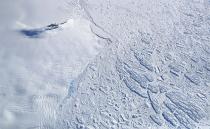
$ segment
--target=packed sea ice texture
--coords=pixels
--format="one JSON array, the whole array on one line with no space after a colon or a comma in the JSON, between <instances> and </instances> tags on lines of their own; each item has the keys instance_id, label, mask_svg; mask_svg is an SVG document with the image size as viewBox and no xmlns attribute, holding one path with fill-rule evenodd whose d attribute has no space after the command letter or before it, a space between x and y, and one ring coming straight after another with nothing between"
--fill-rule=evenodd
<instances>
[{"instance_id":1,"label":"packed sea ice texture","mask_svg":"<svg viewBox=\"0 0 210 129\"><path fill-rule=\"evenodd\" d=\"M210 104L210 72L209 68L210 58L210 33L209 29L210 25L210 2L203 0L174 0L170 1L166 0L130 0L126 1L122 0L113 0L109 1L99 0L88 0L90 1L81 0L79 4L81 8L93 24L108 33L111 41L110 45L103 49L96 57L94 61L89 64L81 75L76 79L77 83L73 83L74 90L69 89L69 93L66 99L60 106L58 116L58 124L57 128L82 129L141 129L145 128L156 129L194 129L199 128L210 129Z\"/></svg>"}]
</instances>

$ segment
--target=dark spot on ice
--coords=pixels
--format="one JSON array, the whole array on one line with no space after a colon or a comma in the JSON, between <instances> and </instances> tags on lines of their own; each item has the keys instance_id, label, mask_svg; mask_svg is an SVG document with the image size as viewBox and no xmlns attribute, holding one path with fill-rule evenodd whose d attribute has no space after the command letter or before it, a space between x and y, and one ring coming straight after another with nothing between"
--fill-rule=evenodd
<instances>
[{"instance_id":1,"label":"dark spot on ice","mask_svg":"<svg viewBox=\"0 0 210 129\"><path fill-rule=\"evenodd\" d=\"M56 29L60 26L57 24L51 24L47 26L45 30L51 30Z\"/></svg>"},{"instance_id":2,"label":"dark spot on ice","mask_svg":"<svg viewBox=\"0 0 210 129\"><path fill-rule=\"evenodd\" d=\"M19 31L20 33L30 38L40 38L41 34L47 31L54 30L54 29L58 29L60 26L61 25L66 23L66 21L61 23L56 24L58 23L53 23L41 28L29 29L23 29Z\"/></svg>"}]
</instances>

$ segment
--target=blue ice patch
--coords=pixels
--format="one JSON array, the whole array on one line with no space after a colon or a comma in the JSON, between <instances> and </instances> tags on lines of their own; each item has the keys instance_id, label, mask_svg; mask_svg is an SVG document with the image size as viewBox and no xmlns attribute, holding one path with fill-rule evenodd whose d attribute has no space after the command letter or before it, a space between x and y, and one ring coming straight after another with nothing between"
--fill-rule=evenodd
<instances>
[{"instance_id":1,"label":"blue ice patch","mask_svg":"<svg viewBox=\"0 0 210 129\"><path fill-rule=\"evenodd\" d=\"M39 37L42 32L43 34L43 30L34 29L30 30L22 30L19 32L26 36L32 38L38 38Z\"/></svg>"}]
</instances>

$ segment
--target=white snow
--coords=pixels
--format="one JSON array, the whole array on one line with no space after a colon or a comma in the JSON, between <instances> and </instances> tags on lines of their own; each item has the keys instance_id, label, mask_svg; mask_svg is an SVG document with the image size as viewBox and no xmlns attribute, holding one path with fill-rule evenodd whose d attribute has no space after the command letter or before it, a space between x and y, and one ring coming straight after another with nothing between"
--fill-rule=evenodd
<instances>
[{"instance_id":1,"label":"white snow","mask_svg":"<svg viewBox=\"0 0 210 129\"><path fill-rule=\"evenodd\" d=\"M0 21L1 27L0 33L1 37L0 48L0 74L1 78L0 85L0 128L7 129L19 129L43 126L45 122L50 126L54 126L54 122L56 118L54 114L59 104L68 93L68 88L71 80L78 76L78 74L82 72L90 61L96 56L103 47L103 44L97 43L100 39L91 32L89 20L79 17L75 17L69 18L65 10L67 4L65 1L51 0L46 1L38 0L33 1L21 0L19 1L7 1L3 2L3 13L1 17L7 18ZM67 21L67 22L57 29L43 33L40 38L30 38L19 33L19 30L24 29L41 28L53 23L57 23ZM5 12L10 10L11 8L11 12Z\"/></svg>"},{"instance_id":2,"label":"white snow","mask_svg":"<svg viewBox=\"0 0 210 129\"><path fill-rule=\"evenodd\" d=\"M119 129L166 128L179 129L209 128L210 110L209 106L210 94L210 72L208 66L210 62L210 43L210 34L209 30L210 20L210 4L209 0L103 0L11 0L1 1L0 22L0 129L79 129Z\"/></svg>"}]
</instances>

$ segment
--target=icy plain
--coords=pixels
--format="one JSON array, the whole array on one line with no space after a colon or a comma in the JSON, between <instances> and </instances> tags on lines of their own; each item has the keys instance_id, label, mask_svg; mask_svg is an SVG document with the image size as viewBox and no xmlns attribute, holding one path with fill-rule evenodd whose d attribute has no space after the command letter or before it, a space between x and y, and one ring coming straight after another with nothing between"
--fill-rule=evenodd
<instances>
[{"instance_id":1,"label":"icy plain","mask_svg":"<svg viewBox=\"0 0 210 129\"><path fill-rule=\"evenodd\" d=\"M23 0L12 1L8 0L0 5L3 11L0 12L0 21L1 25L0 32L1 37L0 58L0 129L146 129L210 129L210 0L204 0L61 0L35 0L31 1Z\"/></svg>"}]
</instances>

